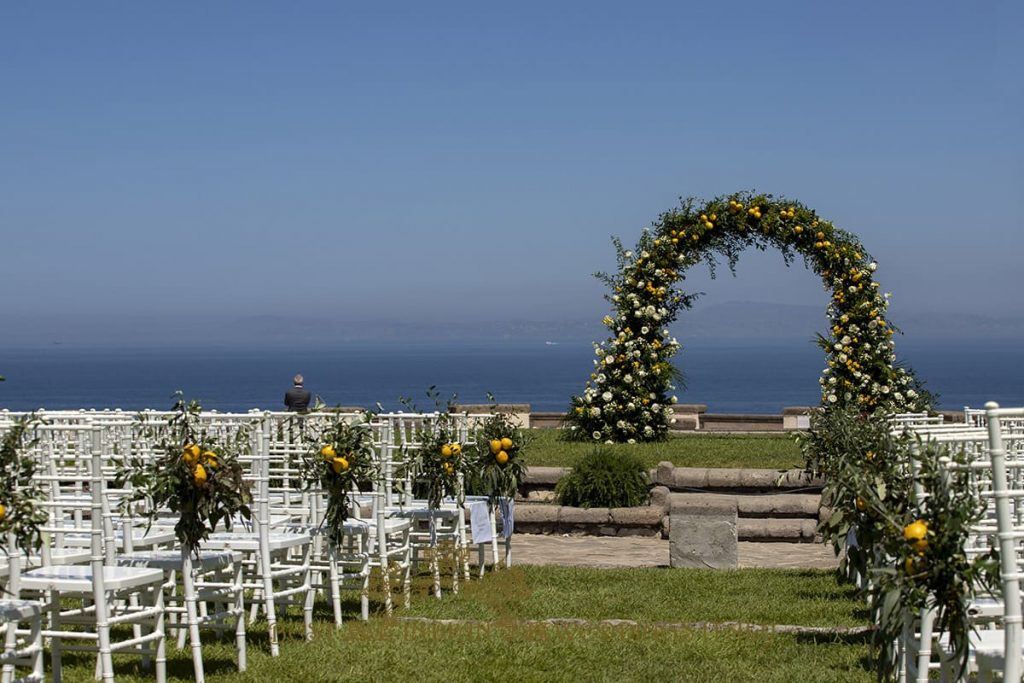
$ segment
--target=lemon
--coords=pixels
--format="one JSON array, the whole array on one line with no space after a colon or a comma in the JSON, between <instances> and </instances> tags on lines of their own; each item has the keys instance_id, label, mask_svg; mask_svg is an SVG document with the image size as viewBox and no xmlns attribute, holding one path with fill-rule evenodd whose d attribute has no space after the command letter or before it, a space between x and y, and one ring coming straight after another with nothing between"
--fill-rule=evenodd
<instances>
[{"instance_id":1,"label":"lemon","mask_svg":"<svg viewBox=\"0 0 1024 683\"><path fill-rule=\"evenodd\" d=\"M461 452L461 445L458 443L453 443L452 445L451 443L451 448L453 455L459 455Z\"/></svg>"},{"instance_id":2,"label":"lemon","mask_svg":"<svg viewBox=\"0 0 1024 683\"><path fill-rule=\"evenodd\" d=\"M334 457L331 464L333 471L337 474L348 470L350 466L348 460L343 457Z\"/></svg>"},{"instance_id":3,"label":"lemon","mask_svg":"<svg viewBox=\"0 0 1024 683\"><path fill-rule=\"evenodd\" d=\"M502 441L499 439L494 439L489 442L490 449L493 454L497 454L498 452L502 450Z\"/></svg>"},{"instance_id":4,"label":"lemon","mask_svg":"<svg viewBox=\"0 0 1024 683\"><path fill-rule=\"evenodd\" d=\"M446 444L442 446L440 453L441 452L442 457L447 458L452 457L453 453L452 448L450 444Z\"/></svg>"},{"instance_id":5,"label":"lemon","mask_svg":"<svg viewBox=\"0 0 1024 683\"><path fill-rule=\"evenodd\" d=\"M336 455L336 451L332 445L326 445L320 449L321 456L328 460L333 459Z\"/></svg>"},{"instance_id":6,"label":"lemon","mask_svg":"<svg viewBox=\"0 0 1024 683\"><path fill-rule=\"evenodd\" d=\"M450 462L447 461L443 463L443 469L446 474L453 474L455 470L454 465Z\"/></svg>"},{"instance_id":7,"label":"lemon","mask_svg":"<svg viewBox=\"0 0 1024 683\"><path fill-rule=\"evenodd\" d=\"M199 446L195 444L187 444L183 450L182 457L185 462L190 465L195 464L200 456L201 450Z\"/></svg>"},{"instance_id":8,"label":"lemon","mask_svg":"<svg viewBox=\"0 0 1024 683\"><path fill-rule=\"evenodd\" d=\"M6 517L6 506L2 504L0 504L0 521L4 520Z\"/></svg>"},{"instance_id":9,"label":"lemon","mask_svg":"<svg viewBox=\"0 0 1024 683\"><path fill-rule=\"evenodd\" d=\"M501 445L503 450L510 450L513 446L513 442L511 438L505 437L501 439Z\"/></svg>"},{"instance_id":10,"label":"lemon","mask_svg":"<svg viewBox=\"0 0 1024 683\"><path fill-rule=\"evenodd\" d=\"M918 553L923 553L926 549L928 545L927 535L928 531L927 523L922 520L917 520L904 527L903 534L905 540L912 545Z\"/></svg>"},{"instance_id":11,"label":"lemon","mask_svg":"<svg viewBox=\"0 0 1024 683\"><path fill-rule=\"evenodd\" d=\"M799 225L794 228L794 232L797 234L798 234L802 233L803 229L801 225L800 227Z\"/></svg>"},{"instance_id":12,"label":"lemon","mask_svg":"<svg viewBox=\"0 0 1024 683\"><path fill-rule=\"evenodd\" d=\"M196 464L193 473L193 481L195 486L202 487L206 484L208 477L205 467L201 464Z\"/></svg>"},{"instance_id":13,"label":"lemon","mask_svg":"<svg viewBox=\"0 0 1024 683\"><path fill-rule=\"evenodd\" d=\"M210 468L215 469L219 468L219 462L218 457L215 452L209 451L203 452L203 458L204 460Z\"/></svg>"},{"instance_id":14,"label":"lemon","mask_svg":"<svg viewBox=\"0 0 1024 683\"><path fill-rule=\"evenodd\" d=\"M509 457L506 451L502 450L496 454L496 460L499 465L503 465L507 463L509 459Z\"/></svg>"}]
</instances>

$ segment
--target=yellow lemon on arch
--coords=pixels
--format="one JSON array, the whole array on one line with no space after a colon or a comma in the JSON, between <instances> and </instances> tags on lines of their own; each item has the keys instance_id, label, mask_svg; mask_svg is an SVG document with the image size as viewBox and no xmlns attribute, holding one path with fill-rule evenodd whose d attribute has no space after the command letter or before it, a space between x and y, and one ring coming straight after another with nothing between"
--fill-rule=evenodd
<instances>
[{"instance_id":1,"label":"yellow lemon on arch","mask_svg":"<svg viewBox=\"0 0 1024 683\"><path fill-rule=\"evenodd\" d=\"M196 464L193 473L193 481L195 486L202 487L206 485L208 479L208 475L205 467L201 464Z\"/></svg>"},{"instance_id":2,"label":"yellow lemon on arch","mask_svg":"<svg viewBox=\"0 0 1024 683\"><path fill-rule=\"evenodd\" d=\"M448 475L454 474L455 469L452 462L447 461L443 463L443 471Z\"/></svg>"},{"instance_id":3,"label":"yellow lemon on arch","mask_svg":"<svg viewBox=\"0 0 1024 683\"><path fill-rule=\"evenodd\" d=\"M219 462L218 457L215 452L209 451L205 451L202 455L203 459L209 467L216 470L219 466Z\"/></svg>"},{"instance_id":4,"label":"yellow lemon on arch","mask_svg":"<svg viewBox=\"0 0 1024 683\"><path fill-rule=\"evenodd\" d=\"M1 503L0 504L0 521L4 520L6 517L6 513L7 511L6 506Z\"/></svg>"},{"instance_id":5,"label":"yellow lemon on arch","mask_svg":"<svg viewBox=\"0 0 1024 683\"><path fill-rule=\"evenodd\" d=\"M507 463L509 459L508 452L502 450L497 453L495 457L498 464L503 465Z\"/></svg>"},{"instance_id":6,"label":"yellow lemon on arch","mask_svg":"<svg viewBox=\"0 0 1024 683\"><path fill-rule=\"evenodd\" d=\"M338 474L348 470L350 466L348 460L343 457L335 457L332 461L331 465L334 472Z\"/></svg>"},{"instance_id":7,"label":"yellow lemon on arch","mask_svg":"<svg viewBox=\"0 0 1024 683\"><path fill-rule=\"evenodd\" d=\"M331 445L326 445L320 449L320 453L322 457L328 460L333 459L336 455L335 448Z\"/></svg>"},{"instance_id":8,"label":"yellow lemon on arch","mask_svg":"<svg viewBox=\"0 0 1024 683\"><path fill-rule=\"evenodd\" d=\"M446 444L441 447L440 453L441 452L442 457L446 458L450 458L453 454L453 450L450 444Z\"/></svg>"},{"instance_id":9,"label":"yellow lemon on arch","mask_svg":"<svg viewBox=\"0 0 1024 683\"><path fill-rule=\"evenodd\" d=\"M461 445L458 443L453 443L452 442L451 447L452 454L456 456L460 454L461 452Z\"/></svg>"},{"instance_id":10,"label":"yellow lemon on arch","mask_svg":"<svg viewBox=\"0 0 1024 683\"><path fill-rule=\"evenodd\" d=\"M501 439L502 450L508 450L512 448L513 442L511 438L505 437Z\"/></svg>"},{"instance_id":11,"label":"yellow lemon on arch","mask_svg":"<svg viewBox=\"0 0 1024 683\"><path fill-rule=\"evenodd\" d=\"M499 439L494 439L490 441L489 446L492 454L496 454L502 450L502 441Z\"/></svg>"}]
</instances>

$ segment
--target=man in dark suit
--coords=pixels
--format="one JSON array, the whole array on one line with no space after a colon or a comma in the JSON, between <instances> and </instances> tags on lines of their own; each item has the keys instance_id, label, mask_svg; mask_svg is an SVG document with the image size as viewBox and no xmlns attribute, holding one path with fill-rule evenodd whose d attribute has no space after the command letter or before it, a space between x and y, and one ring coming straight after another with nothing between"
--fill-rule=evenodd
<instances>
[{"instance_id":1,"label":"man in dark suit","mask_svg":"<svg viewBox=\"0 0 1024 683\"><path fill-rule=\"evenodd\" d=\"M304 412L308 410L311 395L309 391L304 388L304 377L300 374L296 374L293 380L294 386L286 392L284 399L284 403L289 411Z\"/></svg>"}]
</instances>

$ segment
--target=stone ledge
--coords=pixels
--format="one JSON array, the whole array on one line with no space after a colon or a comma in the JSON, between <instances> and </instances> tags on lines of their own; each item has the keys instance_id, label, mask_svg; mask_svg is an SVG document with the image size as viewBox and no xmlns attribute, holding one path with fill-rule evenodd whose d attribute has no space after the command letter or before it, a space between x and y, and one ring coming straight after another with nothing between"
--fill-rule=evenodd
<instances>
[{"instance_id":1,"label":"stone ledge","mask_svg":"<svg viewBox=\"0 0 1024 683\"><path fill-rule=\"evenodd\" d=\"M810 476L806 471L800 469L782 470L760 469L702 468L676 467L667 461L660 463L654 472L654 483L674 490L695 489L711 489L728 490L751 489L766 491L801 488L820 489L824 483L823 479Z\"/></svg>"},{"instance_id":2,"label":"stone ledge","mask_svg":"<svg viewBox=\"0 0 1024 683\"><path fill-rule=\"evenodd\" d=\"M533 486L544 485L553 486L570 471L570 468L534 466L527 469L523 482L524 486Z\"/></svg>"},{"instance_id":3,"label":"stone ledge","mask_svg":"<svg viewBox=\"0 0 1024 683\"><path fill-rule=\"evenodd\" d=\"M774 494L770 495L738 496L739 517L760 517L789 518L793 517L818 519L820 500L820 494Z\"/></svg>"},{"instance_id":4,"label":"stone ledge","mask_svg":"<svg viewBox=\"0 0 1024 683\"><path fill-rule=\"evenodd\" d=\"M815 519L759 519L739 518L737 526L737 531L739 538L750 541L814 542L817 524Z\"/></svg>"}]
</instances>

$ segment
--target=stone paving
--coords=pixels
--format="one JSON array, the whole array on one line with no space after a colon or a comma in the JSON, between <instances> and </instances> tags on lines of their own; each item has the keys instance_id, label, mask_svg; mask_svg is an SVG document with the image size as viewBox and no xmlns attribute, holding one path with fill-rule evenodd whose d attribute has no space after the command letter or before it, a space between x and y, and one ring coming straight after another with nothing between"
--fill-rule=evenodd
<instances>
[{"instance_id":1,"label":"stone paving","mask_svg":"<svg viewBox=\"0 0 1024 683\"><path fill-rule=\"evenodd\" d=\"M658 538L642 537L568 536L557 535L514 534L512 544L513 564L580 566L605 568L618 567L648 567L669 566L669 541ZM772 543L738 542L738 559L740 567L791 568L817 568L832 569L839 565L830 546L816 543Z\"/></svg>"}]
</instances>

